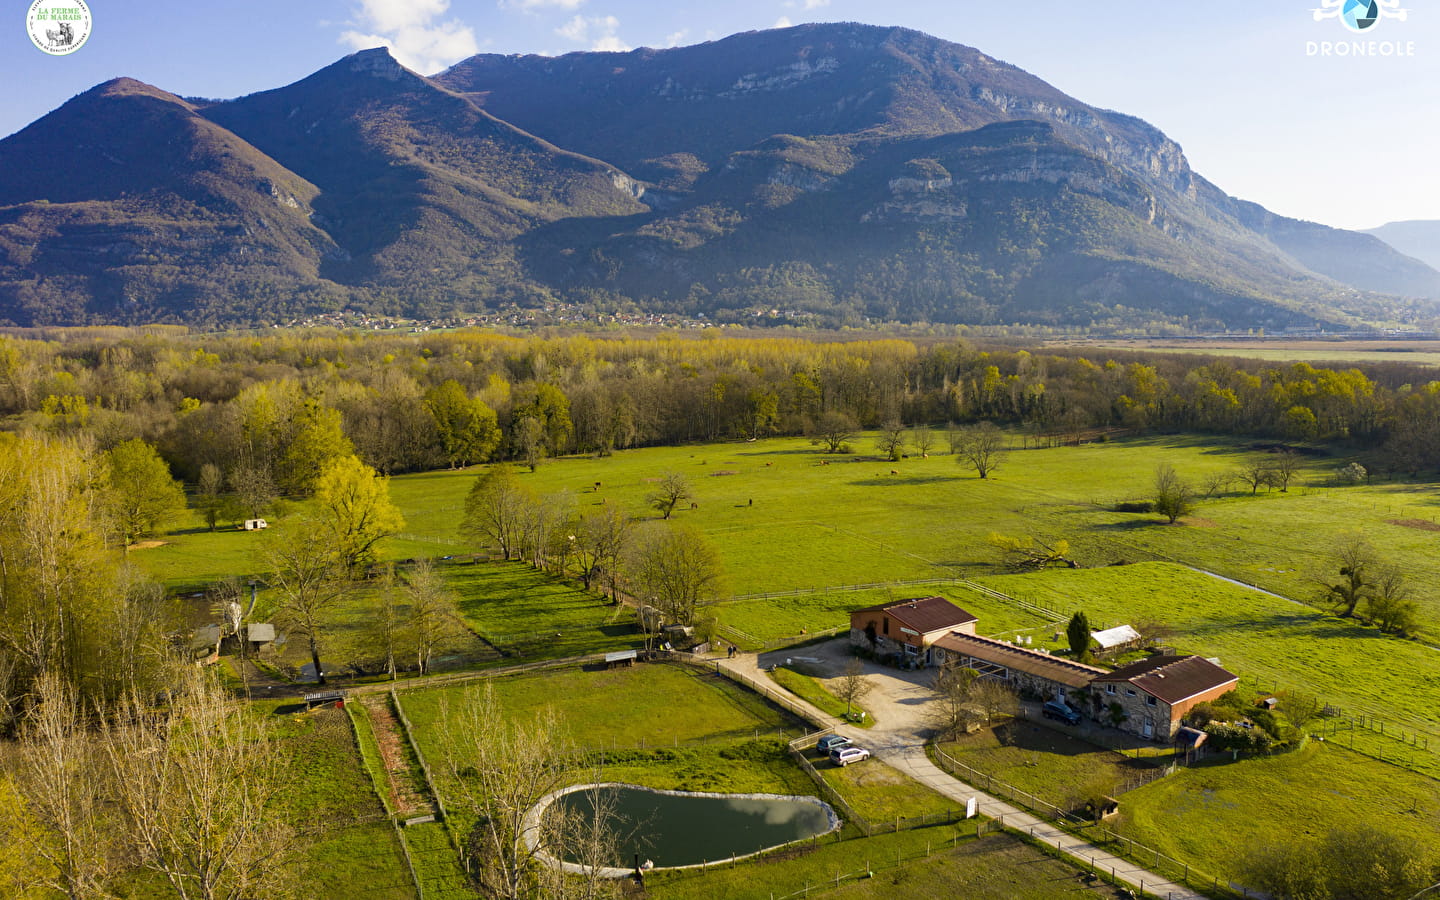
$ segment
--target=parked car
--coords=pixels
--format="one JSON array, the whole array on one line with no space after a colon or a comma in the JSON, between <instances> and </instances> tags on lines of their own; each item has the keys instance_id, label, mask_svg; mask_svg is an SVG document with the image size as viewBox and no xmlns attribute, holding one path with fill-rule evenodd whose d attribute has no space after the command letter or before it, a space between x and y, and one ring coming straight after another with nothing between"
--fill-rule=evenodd
<instances>
[{"instance_id":1,"label":"parked car","mask_svg":"<svg viewBox=\"0 0 1440 900\"><path fill-rule=\"evenodd\" d=\"M870 752L863 748L851 744L846 746L838 747L830 752L830 758L833 763L842 767L854 762L858 762L867 759L871 756Z\"/></svg>"},{"instance_id":2,"label":"parked car","mask_svg":"<svg viewBox=\"0 0 1440 900\"><path fill-rule=\"evenodd\" d=\"M818 751L823 755L829 755L833 749L850 745L851 743L850 739L841 735L835 734L829 734L820 738L816 746Z\"/></svg>"},{"instance_id":3,"label":"parked car","mask_svg":"<svg viewBox=\"0 0 1440 900\"><path fill-rule=\"evenodd\" d=\"M1063 701L1053 700L1045 703L1042 708L1043 717L1059 720L1071 725L1078 725L1081 720L1080 714Z\"/></svg>"}]
</instances>

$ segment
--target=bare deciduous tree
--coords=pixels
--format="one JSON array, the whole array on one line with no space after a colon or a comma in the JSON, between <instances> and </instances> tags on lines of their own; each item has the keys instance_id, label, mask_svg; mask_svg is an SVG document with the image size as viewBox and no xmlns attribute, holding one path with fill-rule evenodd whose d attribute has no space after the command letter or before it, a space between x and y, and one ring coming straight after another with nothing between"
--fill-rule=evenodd
<instances>
[{"instance_id":1,"label":"bare deciduous tree","mask_svg":"<svg viewBox=\"0 0 1440 900\"><path fill-rule=\"evenodd\" d=\"M970 701L977 712L983 717L987 727L994 727L997 720L1003 717L1012 717L1019 712L1019 700L1015 690L1009 683L993 677L982 677L972 684L970 692Z\"/></svg>"},{"instance_id":2,"label":"bare deciduous tree","mask_svg":"<svg viewBox=\"0 0 1440 900\"><path fill-rule=\"evenodd\" d=\"M909 443L922 458L928 458L935 445L935 434L928 425L920 425L911 429L909 436Z\"/></svg>"},{"instance_id":3,"label":"bare deciduous tree","mask_svg":"<svg viewBox=\"0 0 1440 900\"><path fill-rule=\"evenodd\" d=\"M324 538L324 527L301 519L293 528L274 532L267 541L262 553L264 567L270 572L270 582L278 591L277 617L291 630L305 637L319 684L327 683L320 660L320 649L330 624L330 614L334 606L345 594L348 586L341 563Z\"/></svg>"},{"instance_id":4,"label":"bare deciduous tree","mask_svg":"<svg viewBox=\"0 0 1440 900\"><path fill-rule=\"evenodd\" d=\"M832 411L823 413L810 426L811 444L824 447L826 453L845 453L849 451L849 443L858 435L858 427L852 417L842 412Z\"/></svg>"},{"instance_id":5,"label":"bare deciduous tree","mask_svg":"<svg viewBox=\"0 0 1440 900\"><path fill-rule=\"evenodd\" d=\"M1343 617L1353 617L1360 604L1374 595L1378 574L1379 563L1373 546L1359 532L1339 536L1331 551L1327 572L1336 572L1339 578L1328 575L1318 578L1323 589L1323 598Z\"/></svg>"},{"instance_id":6,"label":"bare deciduous tree","mask_svg":"<svg viewBox=\"0 0 1440 900\"><path fill-rule=\"evenodd\" d=\"M897 461L901 459L905 445L906 436L903 424L896 420L891 420L882 424L879 434L876 439L876 448L891 461Z\"/></svg>"},{"instance_id":7,"label":"bare deciduous tree","mask_svg":"<svg viewBox=\"0 0 1440 900\"><path fill-rule=\"evenodd\" d=\"M283 783L284 763L266 723L249 707L226 697L206 674L192 669L176 672L180 685L166 708L156 708L132 696L104 728L104 745L113 773L114 793L133 852L143 866L161 874L181 900L245 900L252 897L282 897L291 886L286 864L292 835L276 804Z\"/></svg>"},{"instance_id":8,"label":"bare deciduous tree","mask_svg":"<svg viewBox=\"0 0 1440 900\"><path fill-rule=\"evenodd\" d=\"M428 674L435 651L446 639L457 636L465 629L453 595L428 559L421 559L405 577L404 597L409 606L405 618L406 629L413 642L419 674Z\"/></svg>"},{"instance_id":9,"label":"bare deciduous tree","mask_svg":"<svg viewBox=\"0 0 1440 900\"><path fill-rule=\"evenodd\" d=\"M937 671L931 686L936 695L929 705L928 715L930 724L942 737L952 738L971 731L979 719L969 697L973 686L980 677L980 673L973 669L955 666L946 666Z\"/></svg>"},{"instance_id":10,"label":"bare deciduous tree","mask_svg":"<svg viewBox=\"0 0 1440 900\"><path fill-rule=\"evenodd\" d=\"M864 665L861 660L853 658L847 662L842 675L837 682L836 696L847 703L846 717L850 716L853 710L869 693L873 686L867 679L864 673Z\"/></svg>"},{"instance_id":11,"label":"bare deciduous tree","mask_svg":"<svg viewBox=\"0 0 1440 900\"><path fill-rule=\"evenodd\" d=\"M697 606L716 597L724 577L718 554L698 531L684 526L657 525L642 534L632 547L628 567L637 600L655 605L668 622L684 625L692 624Z\"/></svg>"},{"instance_id":12,"label":"bare deciduous tree","mask_svg":"<svg viewBox=\"0 0 1440 900\"><path fill-rule=\"evenodd\" d=\"M614 598L615 580L619 563L629 542L631 527L629 517L616 505L606 502L597 510L582 515L575 528L573 554L582 582L587 590L591 589L596 578L606 578Z\"/></svg>"},{"instance_id":13,"label":"bare deciduous tree","mask_svg":"<svg viewBox=\"0 0 1440 900\"><path fill-rule=\"evenodd\" d=\"M1194 493L1190 485L1175 472L1174 468L1167 463L1163 463L1155 469L1154 492L1154 510L1164 516L1170 524L1174 524L1178 519L1190 513L1194 507Z\"/></svg>"},{"instance_id":14,"label":"bare deciduous tree","mask_svg":"<svg viewBox=\"0 0 1440 900\"><path fill-rule=\"evenodd\" d=\"M509 465L498 464L490 467L472 486L465 499L465 511L460 529L461 533L472 540L499 547L504 558L511 559L518 553L523 541L523 526L528 508L535 502L534 493L521 483Z\"/></svg>"},{"instance_id":15,"label":"bare deciduous tree","mask_svg":"<svg viewBox=\"0 0 1440 900\"><path fill-rule=\"evenodd\" d=\"M675 508L681 501L690 500L692 496L692 491L687 478L683 474L671 471L664 473L646 498L648 504L663 514L662 519L669 519Z\"/></svg>"},{"instance_id":16,"label":"bare deciduous tree","mask_svg":"<svg viewBox=\"0 0 1440 900\"><path fill-rule=\"evenodd\" d=\"M36 703L23 727L11 775L16 795L11 809L0 809L0 825L11 840L24 842L23 853L34 864L26 881L74 900L107 897L105 885L118 863L119 830L109 802L110 786L100 749L88 731L88 718L76 693L63 677L45 672L35 682Z\"/></svg>"},{"instance_id":17,"label":"bare deciduous tree","mask_svg":"<svg viewBox=\"0 0 1440 900\"><path fill-rule=\"evenodd\" d=\"M1298 473L1300 458L1293 450L1285 449L1274 456L1271 466L1274 482L1282 492L1287 492L1290 483Z\"/></svg>"},{"instance_id":18,"label":"bare deciduous tree","mask_svg":"<svg viewBox=\"0 0 1440 900\"><path fill-rule=\"evenodd\" d=\"M992 423L987 421L955 430L951 435L951 446L960 463L974 469L979 478L984 479L999 467L1001 456L1005 448L1004 434Z\"/></svg>"}]
</instances>

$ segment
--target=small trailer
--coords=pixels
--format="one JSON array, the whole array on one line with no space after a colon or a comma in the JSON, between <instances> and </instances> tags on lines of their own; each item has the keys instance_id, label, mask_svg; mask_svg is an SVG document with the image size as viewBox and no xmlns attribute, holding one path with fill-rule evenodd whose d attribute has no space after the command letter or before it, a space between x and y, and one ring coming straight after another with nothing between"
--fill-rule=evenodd
<instances>
[{"instance_id":1,"label":"small trailer","mask_svg":"<svg viewBox=\"0 0 1440 900\"><path fill-rule=\"evenodd\" d=\"M246 531L253 531L262 530L268 528L268 522L262 518L243 520L242 529Z\"/></svg>"}]
</instances>

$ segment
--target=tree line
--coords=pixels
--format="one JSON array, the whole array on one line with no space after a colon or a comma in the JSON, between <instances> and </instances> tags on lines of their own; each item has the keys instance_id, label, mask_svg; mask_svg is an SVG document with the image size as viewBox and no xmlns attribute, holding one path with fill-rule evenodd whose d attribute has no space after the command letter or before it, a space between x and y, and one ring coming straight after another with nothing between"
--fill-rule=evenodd
<instances>
[{"instance_id":1,"label":"tree line","mask_svg":"<svg viewBox=\"0 0 1440 900\"><path fill-rule=\"evenodd\" d=\"M189 336L169 331L78 333L69 339L0 338L0 412L7 428L59 435L89 434L105 450L130 439L154 445L180 478L212 497L239 497L216 515L254 514L276 495L306 495L324 460L350 453L385 474L508 459L532 466L551 456L705 440L809 434L838 452L856 429L896 431L915 425L991 421L1019 430L1030 440L1061 440L1101 428L1156 429L1260 436L1290 441L1340 441L1375 453L1375 464L1412 475L1440 467L1440 385L1419 368L1395 364L1347 368L1115 352L1100 360L1066 347L1039 352L951 340L812 341L799 338L515 336L469 331L407 335L311 331L242 336Z\"/></svg>"}]
</instances>

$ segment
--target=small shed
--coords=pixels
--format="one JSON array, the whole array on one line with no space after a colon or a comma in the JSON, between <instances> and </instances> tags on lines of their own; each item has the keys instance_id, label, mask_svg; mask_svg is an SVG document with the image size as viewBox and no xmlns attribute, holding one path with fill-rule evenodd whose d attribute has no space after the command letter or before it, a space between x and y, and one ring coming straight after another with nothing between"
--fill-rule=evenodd
<instances>
[{"instance_id":1,"label":"small shed","mask_svg":"<svg viewBox=\"0 0 1440 900\"><path fill-rule=\"evenodd\" d=\"M1208 734L1201 730L1187 726L1183 726L1177 730L1174 741L1177 745L1187 750L1197 749L1207 740Z\"/></svg>"},{"instance_id":2,"label":"small shed","mask_svg":"<svg viewBox=\"0 0 1440 900\"><path fill-rule=\"evenodd\" d=\"M215 624L211 624L198 627L192 633L190 644L190 649L194 658L199 659L210 657L218 653L223 636L222 626Z\"/></svg>"},{"instance_id":3,"label":"small shed","mask_svg":"<svg viewBox=\"0 0 1440 900\"><path fill-rule=\"evenodd\" d=\"M638 651L632 649L630 650L610 652L605 654L605 662L608 668L614 668L618 666L628 667L633 666L638 657Z\"/></svg>"},{"instance_id":4,"label":"small shed","mask_svg":"<svg viewBox=\"0 0 1440 900\"><path fill-rule=\"evenodd\" d=\"M1091 637L1098 645L1101 651L1120 649L1136 645L1142 640L1141 634L1129 625L1121 625L1116 627L1091 633Z\"/></svg>"},{"instance_id":5,"label":"small shed","mask_svg":"<svg viewBox=\"0 0 1440 900\"><path fill-rule=\"evenodd\" d=\"M253 623L246 626L246 639L256 650L260 647L274 643L276 638L275 625L268 623Z\"/></svg>"}]
</instances>

